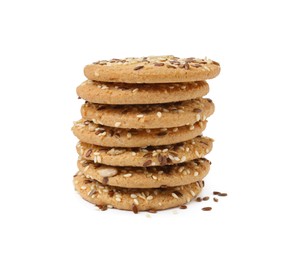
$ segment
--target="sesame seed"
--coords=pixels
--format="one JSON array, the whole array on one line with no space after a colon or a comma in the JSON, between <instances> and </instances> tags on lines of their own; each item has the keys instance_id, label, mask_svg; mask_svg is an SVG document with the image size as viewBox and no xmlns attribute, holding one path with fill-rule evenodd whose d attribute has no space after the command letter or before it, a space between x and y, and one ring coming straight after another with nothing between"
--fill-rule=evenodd
<instances>
[{"instance_id":1,"label":"sesame seed","mask_svg":"<svg viewBox=\"0 0 285 260\"><path fill-rule=\"evenodd\" d=\"M201 118L200 114L197 114L196 117L196 121L199 121Z\"/></svg>"},{"instance_id":2,"label":"sesame seed","mask_svg":"<svg viewBox=\"0 0 285 260\"><path fill-rule=\"evenodd\" d=\"M119 127L121 124L121 122L116 122L114 126L117 127Z\"/></svg>"},{"instance_id":3,"label":"sesame seed","mask_svg":"<svg viewBox=\"0 0 285 260\"><path fill-rule=\"evenodd\" d=\"M182 167L179 167L178 172L181 173L184 169L183 165Z\"/></svg>"},{"instance_id":4,"label":"sesame seed","mask_svg":"<svg viewBox=\"0 0 285 260\"><path fill-rule=\"evenodd\" d=\"M134 198L133 199L138 197L136 196L138 195L134 194L129 195L132 197L130 198Z\"/></svg>"},{"instance_id":5,"label":"sesame seed","mask_svg":"<svg viewBox=\"0 0 285 260\"><path fill-rule=\"evenodd\" d=\"M177 132L178 130L177 126L175 129L174 127L172 131L174 132Z\"/></svg>"},{"instance_id":6,"label":"sesame seed","mask_svg":"<svg viewBox=\"0 0 285 260\"><path fill-rule=\"evenodd\" d=\"M199 175L200 174L196 171L195 170L194 175L195 177Z\"/></svg>"},{"instance_id":7,"label":"sesame seed","mask_svg":"<svg viewBox=\"0 0 285 260\"><path fill-rule=\"evenodd\" d=\"M86 190L88 188L84 185L83 184L80 188L83 190Z\"/></svg>"},{"instance_id":8,"label":"sesame seed","mask_svg":"<svg viewBox=\"0 0 285 260\"><path fill-rule=\"evenodd\" d=\"M127 178L132 176L132 174L130 173L122 175Z\"/></svg>"},{"instance_id":9,"label":"sesame seed","mask_svg":"<svg viewBox=\"0 0 285 260\"><path fill-rule=\"evenodd\" d=\"M146 132L149 133L152 131L150 129L146 129Z\"/></svg>"},{"instance_id":10,"label":"sesame seed","mask_svg":"<svg viewBox=\"0 0 285 260\"><path fill-rule=\"evenodd\" d=\"M150 201L151 200L153 199L153 195L152 197L151 195L146 198L146 199Z\"/></svg>"},{"instance_id":11,"label":"sesame seed","mask_svg":"<svg viewBox=\"0 0 285 260\"><path fill-rule=\"evenodd\" d=\"M190 131L194 130L195 127L193 126L195 125L191 125L189 128Z\"/></svg>"},{"instance_id":12,"label":"sesame seed","mask_svg":"<svg viewBox=\"0 0 285 260\"><path fill-rule=\"evenodd\" d=\"M121 202L121 198L117 197L114 199L119 202Z\"/></svg>"},{"instance_id":13,"label":"sesame seed","mask_svg":"<svg viewBox=\"0 0 285 260\"><path fill-rule=\"evenodd\" d=\"M143 114L139 114L135 117L139 118L143 118L145 116Z\"/></svg>"},{"instance_id":14,"label":"sesame seed","mask_svg":"<svg viewBox=\"0 0 285 260\"><path fill-rule=\"evenodd\" d=\"M133 156L136 156L136 152L131 152L132 157Z\"/></svg>"},{"instance_id":15,"label":"sesame seed","mask_svg":"<svg viewBox=\"0 0 285 260\"><path fill-rule=\"evenodd\" d=\"M186 161L186 156L182 156L181 160L179 161L184 162Z\"/></svg>"},{"instance_id":16,"label":"sesame seed","mask_svg":"<svg viewBox=\"0 0 285 260\"><path fill-rule=\"evenodd\" d=\"M129 138L129 140L132 136L132 135L129 131L127 134L127 138Z\"/></svg>"},{"instance_id":17,"label":"sesame seed","mask_svg":"<svg viewBox=\"0 0 285 260\"><path fill-rule=\"evenodd\" d=\"M97 162L100 163L101 163L101 158L98 154L97 158Z\"/></svg>"},{"instance_id":18,"label":"sesame seed","mask_svg":"<svg viewBox=\"0 0 285 260\"><path fill-rule=\"evenodd\" d=\"M138 90L140 89L136 88L132 90L133 93L138 92Z\"/></svg>"},{"instance_id":19,"label":"sesame seed","mask_svg":"<svg viewBox=\"0 0 285 260\"><path fill-rule=\"evenodd\" d=\"M155 177L153 174L152 178L155 180L157 180L158 179L156 175Z\"/></svg>"},{"instance_id":20,"label":"sesame seed","mask_svg":"<svg viewBox=\"0 0 285 260\"><path fill-rule=\"evenodd\" d=\"M96 190L95 189L92 189L88 192L88 196L91 196L96 193Z\"/></svg>"},{"instance_id":21,"label":"sesame seed","mask_svg":"<svg viewBox=\"0 0 285 260\"><path fill-rule=\"evenodd\" d=\"M135 205L139 205L139 202L136 198L133 200Z\"/></svg>"},{"instance_id":22,"label":"sesame seed","mask_svg":"<svg viewBox=\"0 0 285 260\"><path fill-rule=\"evenodd\" d=\"M88 168L89 170L90 165L89 165L85 167L83 171L83 173L87 172Z\"/></svg>"},{"instance_id":23,"label":"sesame seed","mask_svg":"<svg viewBox=\"0 0 285 260\"><path fill-rule=\"evenodd\" d=\"M190 150L190 148L188 147L186 147L186 152L189 152Z\"/></svg>"},{"instance_id":24,"label":"sesame seed","mask_svg":"<svg viewBox=\"0 0 285 260\"><path fill-rule=\"evenodd\" d=\"M194 197L196 195L194 191L190 190L191 195Z\"/></svg>"},{"instance_id":25,"label":"sesame seed","mask_svg":"<svg viewBox=\"0 0 285 260\"><path fill-rule=\"evenodd\" d=\"M157 112L157 114L156 114L158 118L161 118L162 117L162 113L161 112Z\"/></svg>"},{"instance_id":26,"label":"sesame seed","mask_svg":"<svg viewBox=\"0 0 285 260\"><path fill-rule=\"evenodd\" d=\"M179 198L176 193L173 193L171 194L174 198L178 199Z\"/></svg>"}]
</instances>

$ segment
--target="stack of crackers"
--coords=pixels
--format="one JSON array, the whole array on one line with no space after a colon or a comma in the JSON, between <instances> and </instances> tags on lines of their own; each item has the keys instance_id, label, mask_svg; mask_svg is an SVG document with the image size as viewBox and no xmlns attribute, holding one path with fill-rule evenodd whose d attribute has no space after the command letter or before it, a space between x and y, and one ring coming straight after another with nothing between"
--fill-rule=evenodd
<instances>
[{"instance_id":1,"label":"stack of crackers","mask_svg":"<svg viewBox=\"0 0 285 260\"><path fill-rule=\"evenodd\" d=\"M185 204L189 202L199 194L203 187L203 178L208 174L211 162L203 157L211 151L213 140L201 135L207 124L207 118L214 113L214 105L211 99L203 98L209 91L209 86L205 80L213 78L220 73L220 65L216 62L209 59L179 58L172 56L154 56L150 57L102 60L86 66L84 70L85 75L88 79L77 88L77 95L86 101L81 108L82 119L74 123L72 130L75 136L80 140L77 146L79 171L74 177L75 188L84 199L96 205L101 209L113 208L131 210L135 213L142 211L154 211L177 207L185 208Z\"/></svg>"}]
</instances>

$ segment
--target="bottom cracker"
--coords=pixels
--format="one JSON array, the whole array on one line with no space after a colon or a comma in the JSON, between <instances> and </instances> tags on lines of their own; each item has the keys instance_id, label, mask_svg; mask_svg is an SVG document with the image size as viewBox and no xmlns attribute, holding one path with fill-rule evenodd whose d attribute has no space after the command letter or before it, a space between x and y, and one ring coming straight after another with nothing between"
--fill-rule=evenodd
<instances>
[{"instance_id":1,"label":"bottom cracker","mask_svg":"<svg viewBox=\"0 0 285 260\"><path fill-rule=\"evenodd\" d=\"M150 210L162 210L177 207L189 202L201 192L203 185L201 180L187 185L177 187L149 189L127 189L104 185L94 180L87 179L80 171L74 177L74 181L75 189L78 191L82 198L94 204L101 206L109 205L117 209L130 210L134 212Z\"/></svg>"}]
</instances>

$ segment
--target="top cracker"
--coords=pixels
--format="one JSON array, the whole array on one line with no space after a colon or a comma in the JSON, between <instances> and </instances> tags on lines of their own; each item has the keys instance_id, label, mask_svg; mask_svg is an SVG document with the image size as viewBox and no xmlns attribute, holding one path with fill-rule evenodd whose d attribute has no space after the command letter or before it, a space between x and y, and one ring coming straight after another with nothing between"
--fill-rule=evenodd
<instances>
[{"instance_id":1,"label":"top cracker","mask_svg":"<svg viewBox=\"0 0 285 260\"><path fill-rule=\"evenodd\" d=\"M148 56L150 57L137 58L113 59L108 61L102 60L86 66L84 69L84 73L87 78L91 80L107 82L141 83L160 83L183 82L199 81L214 78L220 73L220 64L209 59L185 58L180 58L173 56Z\"/></svg>"}]
</instances>

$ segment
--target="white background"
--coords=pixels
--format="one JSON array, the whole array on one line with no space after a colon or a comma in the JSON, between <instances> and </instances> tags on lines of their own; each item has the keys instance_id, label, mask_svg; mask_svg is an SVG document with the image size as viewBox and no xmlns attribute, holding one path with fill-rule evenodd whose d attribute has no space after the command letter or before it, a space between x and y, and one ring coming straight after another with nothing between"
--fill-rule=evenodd
<instances>
[{"instance_id":1,"label":"white background","mask_svg":"<svg viewBox=\"0 0 285 260\"><path fill-rule=\"evenodd\" d=\"M272 259L284 259L284 149L284 57L284 11L281 1L133 1L0 1L0 89L1 137L0 239L0 259L96 259L100 257L106 259L255 259L262 256ZM219 77L210 81L211 91L208 96L216 103L216 114L210 118L206 134L216 140L213 152L209 156L213 163L202 195L208 195L214 190L228 192L229 196L216 203L210 202L194 203L186 210L169 210L146 217L146 213L134 214L117 210L99 211L79 197L73 189L72 178L76 171L76 140L70 130L73 121L80 118L79 109L82 101L78 100L74 89L84 80L83 68L86 64L101 59L168 54L184 57L194 56L201 57L206 56L221 63L222 71ZM201 206L214 206L211 212L201 212Z\"/></svg>"}]
</instances>

